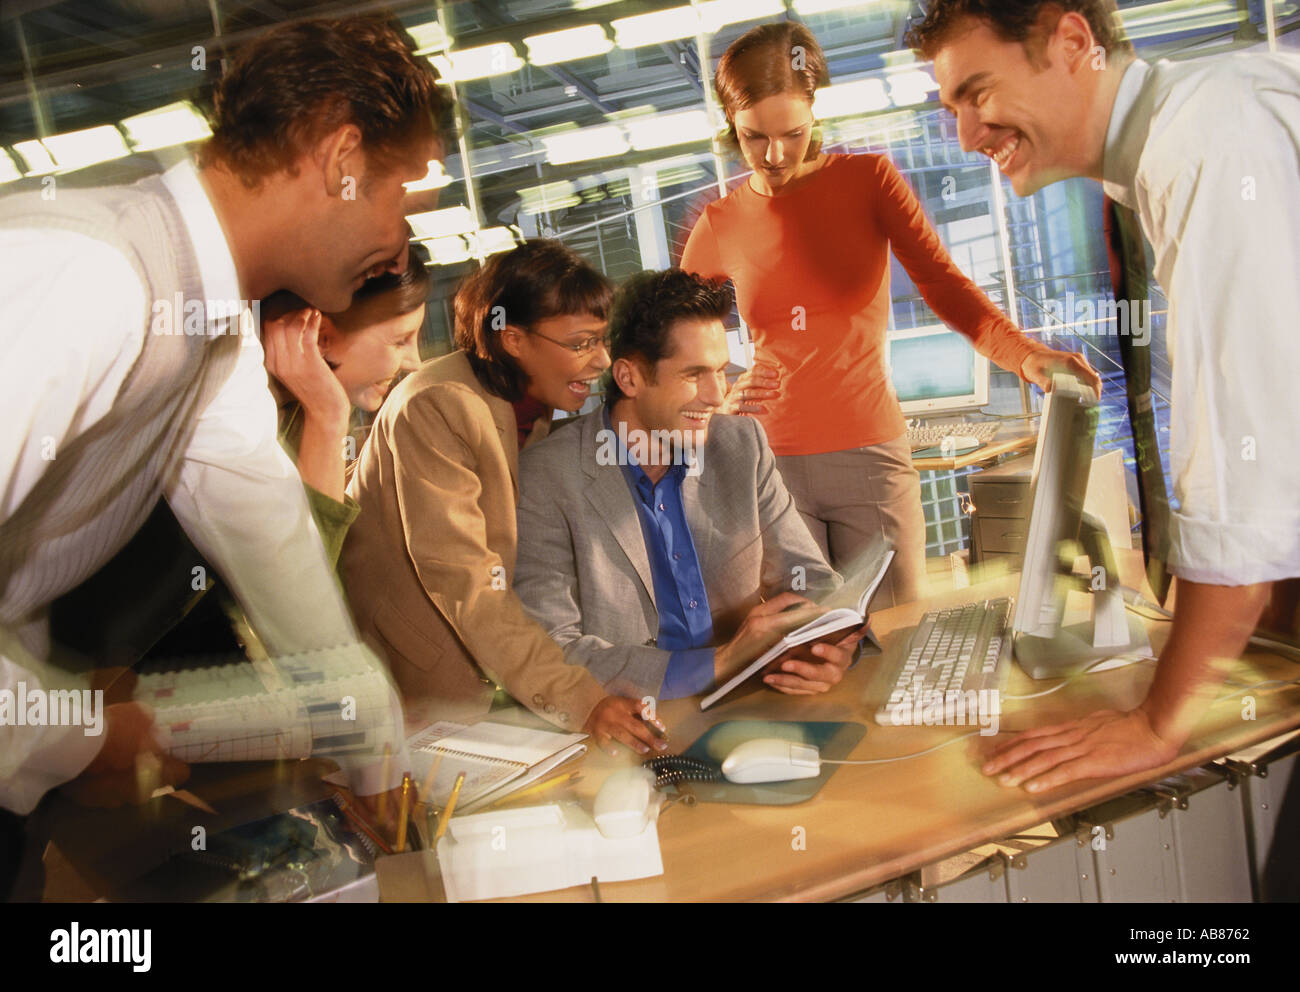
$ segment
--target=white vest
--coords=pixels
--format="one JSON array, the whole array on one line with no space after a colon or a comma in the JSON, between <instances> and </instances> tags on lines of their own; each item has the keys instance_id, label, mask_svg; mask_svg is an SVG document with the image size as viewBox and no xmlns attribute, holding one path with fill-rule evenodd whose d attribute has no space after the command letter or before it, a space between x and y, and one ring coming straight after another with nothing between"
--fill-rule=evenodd
<instances>
[{"instance_id":1,"label":"white vest","mask_svg":"<svg viewBox=\"0 0 1300 992\"><path fill-rule=\"evenodd\" d=\"M109 413L64 447L11 517L0 526L0 624L16 633L34 655L46 656L44 612L51 601L79 584L109 560L144 523L187 447L198 416L232 372L241 342L238 332L218 336L150 333L151 307L146 311L141 353L123 381ZM177 205L158 175L129 184L95 189L61 189L56 200L42 200L37 192L23 192L0 198L0 226L40 228L56 227L82 233L117 248L137 271L148 300L206 299L195 252ZM95 320L94 308L87 305L86 320Z\"/></svg>"}]
</instances>

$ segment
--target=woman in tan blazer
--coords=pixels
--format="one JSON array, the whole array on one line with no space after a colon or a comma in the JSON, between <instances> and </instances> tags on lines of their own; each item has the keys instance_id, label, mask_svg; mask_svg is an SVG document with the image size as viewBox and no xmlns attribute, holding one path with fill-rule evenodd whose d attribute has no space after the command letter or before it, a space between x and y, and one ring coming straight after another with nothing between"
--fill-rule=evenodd
<instances>
[{"instance_id":1,"label":"woman in tan blazer","mask_svg":"<svg viewBox=\"0 0 1300 992\"><path fill-rule=\"evenodd\" d=\"M387 657L410 713L421 718L466 718L487 712L498 687L561 728L587 730L602 748L617 740L642 753L664 745L640 717L640 701L609 695L584 667L567 664L561 650L525 612L511 588L515 564L519 450L548 434L552 409L579 410L609 362L606 333L611 288L607 279L559 242L541 240L493 257L461 286L455 299L456 352L425 364L396 388L382 408L362 451L347 491L362 507L345 541L339 566L362 634Z\"/></svg>"}]
</instances>

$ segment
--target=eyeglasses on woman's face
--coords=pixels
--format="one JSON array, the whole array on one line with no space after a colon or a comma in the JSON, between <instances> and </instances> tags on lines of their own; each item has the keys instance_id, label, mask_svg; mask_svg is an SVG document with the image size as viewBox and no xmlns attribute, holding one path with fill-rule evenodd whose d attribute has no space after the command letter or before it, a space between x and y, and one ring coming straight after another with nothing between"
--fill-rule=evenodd
<instances>
[{"instance_id":1,"label":"eyeglasses on woman's face","mask_svg":"<svg viewBox=\"0 0 1300 992\"><path fill-rule=\"evenodd\" d=\"M532 329L528 329L527 332L550 342L571 352L576 358L581 359L588 357L598 348L603 347L607 352L610 345L610 337L608 333L601 335L594 335L575 341L562 341Z\"/></svg>"}]
</instances>

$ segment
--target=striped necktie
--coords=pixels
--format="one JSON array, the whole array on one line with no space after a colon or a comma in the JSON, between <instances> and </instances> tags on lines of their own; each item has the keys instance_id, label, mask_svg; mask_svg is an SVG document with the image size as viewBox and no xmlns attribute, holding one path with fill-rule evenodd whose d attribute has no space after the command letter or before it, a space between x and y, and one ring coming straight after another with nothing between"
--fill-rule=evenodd
<instances>
[{"instance_id":1,"label":"striped necktie","mask_svg":"<svg viewBox=\"0 0 1300 992\"><path fill-rule=\"evenodd\" d=\"M1151 360L1148 334L1146 344L1138 344L1130 328L1116 328L1117 340L1126 378L1127 404L1136 458L1144 557L1148 581L1158 600L1163 603L1168 592L1170 577L1166 566L1170 543L1168 496L1159 453L1151 394ZM1114 297L1117 304L1116 321L1127 311L1131 324L1140 316L1133 310L1149 299L1144 241L1135 212L1106 196L1105 203L1105 233ZM1117 305L1124 300L1130 301L1122 309Z\"/></svg>"}]
</instances>

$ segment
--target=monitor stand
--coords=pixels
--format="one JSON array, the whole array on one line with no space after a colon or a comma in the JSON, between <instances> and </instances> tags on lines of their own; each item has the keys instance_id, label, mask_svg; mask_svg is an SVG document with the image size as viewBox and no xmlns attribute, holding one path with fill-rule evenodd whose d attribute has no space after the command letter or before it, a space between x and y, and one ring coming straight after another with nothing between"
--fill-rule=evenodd
<instances>
[{"instance_id":1,"label":"monitor stand","mask_svg":"<svg viewBox=\"0 0 1300 992\"><path fill-rule=\"evenodd\" d=\"M1142 619L1126 610L1122 596L1117 566L1104 524L1101 520L1085 512L1082 516L1079 537L1088 559L1090 575L1100 564L1103 582L1101 589L1089 589L1092 601L1092 616L1090 620L1070 625L1060 625L1053 637L1040 637L1022 633L1016 636L1014 647L1015 658L1024 672L1034 679L1054 678L1075 674L1086 669L1092 672L1128 665L1150 655L1150 643ZM1103 659L1114 659L1104 664L1088 667Z\"/></svg>"}]
</instances>

